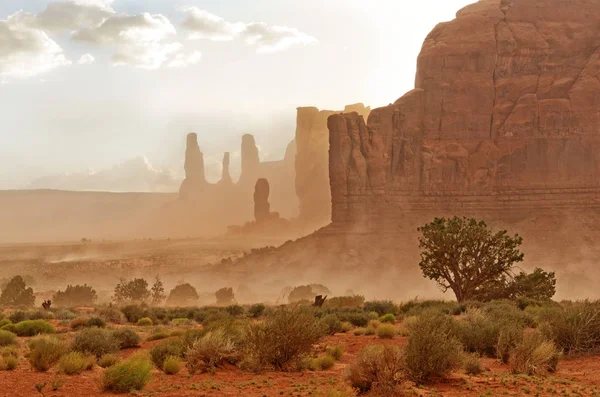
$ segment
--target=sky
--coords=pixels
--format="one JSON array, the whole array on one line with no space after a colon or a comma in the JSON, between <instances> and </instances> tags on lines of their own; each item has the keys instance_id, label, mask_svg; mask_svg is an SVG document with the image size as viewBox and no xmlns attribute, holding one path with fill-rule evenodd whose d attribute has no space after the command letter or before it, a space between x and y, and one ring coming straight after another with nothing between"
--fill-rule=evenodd
<instances>
[{"instance_id":1,"label":"sky","mask_svg":"<svg viewBox=\"0 0 600 397\"><path fill-rule=\"evenodd\" d=\"M155 168L181 175L186 132L197 132L211 180L216 176L223 151L233 152L232 169L239 168L239 147L243 133L254 133L264 160L280 159L294 134L297 106L315 106L321 109L340 110L347 104L361 102L376 108L389 104L414 87L416 59L425 37L437 23L453 19L457 11L475 0L326 0L0 0L0 189L23 188L36 178L56 174L105 169L138 157Z\"/></svg>"}]
</instances>

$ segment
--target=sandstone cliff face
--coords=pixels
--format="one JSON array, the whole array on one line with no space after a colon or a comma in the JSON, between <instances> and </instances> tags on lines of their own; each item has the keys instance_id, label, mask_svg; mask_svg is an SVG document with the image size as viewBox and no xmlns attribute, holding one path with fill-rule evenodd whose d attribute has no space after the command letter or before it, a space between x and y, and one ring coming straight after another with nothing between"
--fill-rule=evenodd
<instances>
[{"instance_id":1,"label":"sandstone cliff face","mask_svg":"<svg viewBox=\"0 0 600 397\"><path fill-rule=\"evenodd\" d=\"M297 111L296 144L297 148L295 163L296 174L295 179L295 188L299 201L299 217L301 221L312 223L328 223L331 219L331 192L329 184L329 144L327 124L328 117L339 112L324 110L320 111L314 107L299 107ZM370 112L370 108L360 104L347 105L345 111L354 111L366 118Z\"/></svg>"},{"instance_id":2,"label":"sandstone cliff face","mask_svg":"<svg viewBox=\"0 0 600 397\"><path fill-rule=\"evenodd\" d=\"M180 188L180 197L187 198L202 191L207 182L205 178L204 163L203 155L199 147L196 133L189 133L187 136L185 157L185 161L184 165L186 177Z\"/></svg>"},{"instance_id":3,"label":"sandstone cliff face","mask_svg":"<svg viewBox=\"0 0 600 397\"><path fill-rule=\"evenodd\" d=\"M419 56L415 88L390 106L373 110L367 122L357 113L331 115L328 121L331 149L329 161L334 223L364 221L374 225L397 220L413 210L428 210L429 216L440 213L459 214L473 211L502 212L536 208L587 207L600 204L600 26L597 19L600 0L482 0L459 11L455 20L440 24L428 35Z\"/></svg>"}]
</instances>

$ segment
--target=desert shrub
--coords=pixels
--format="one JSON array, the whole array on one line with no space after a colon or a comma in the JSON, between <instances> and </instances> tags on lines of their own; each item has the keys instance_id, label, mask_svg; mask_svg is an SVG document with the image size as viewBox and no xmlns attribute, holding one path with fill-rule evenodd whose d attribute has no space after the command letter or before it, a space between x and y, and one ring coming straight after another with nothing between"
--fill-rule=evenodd
<instances>
[{"instance_id":1,"label":"desert shrub","mask_svg":"<svg viewBox=\"0 0 600 397\"><path fill-rule=\"evenodd\" d=\"M396 329L394 325L392 324L381 324L377 329L377 336L382 339L393 339L396 334Z\"/></svg>"},{"instance_id":2,"label":"desert shrub","mask_svg":"<svg viewBox=\"0 0 600 397\"><path fill-rule=\"evenodd\" d=\"M11 332L16 334L16 325L11 323L10 323L1 327L0 330Z\"/></svg>"},{"instance_id":3,"label":"desert shrub","mask_svg":"<svg viewBox=\"0 0 600 397\"><path fill-rule=\"evenodd\" d=\"M71 320L77 317L75 313L70 310L66 309L58 309L54 314L56 319L61 320Z\"/></svg>"},{"instance_id":4,"label":"desert shrub","mask_svg":"<svg viewBox=\"0 0 600 397\"><path fill-rule=\"evenodd\" d=\"M115 364L106 369L102 382L104 390L120 393L128 393L133 390L142 390L151 378L152 365L149 360L138 358L131 359Z\"/></svg>"},{"instance_id":5,"label":"desert shrub","mask_svg":"<svg viewBox=\"0 0 600 397\"><path fill-rule=\"evenodd\" d=\"M234 292L233 294L233 289L229 287L218 289L215 294L217 305L229 305L233 303L235 299Z\"/></svg>"},{"instance_id":6,"label":"desert shrub","mask_svg":"<svg viewBox=\"0 0 600 397\"><path fill-rule=\"evenodd\" d=\"M295 303L303 301L314 301L316 295L329 295L331 294L330 290L326 287L322 285L318 284L312 284L308 285L298 286L292 289L288 296L288 303Z\"/></svg>"},{"instance_id":7,"label":"desert shrub","mask_svg":"<svg viewBox=\"0 0 600 397\"><path fill-rule=\"evenodd\" d=\"M11 356L3 357L5 356L0 356L0 371L11 371L17 368L18 364L18 359L15 357Z\"/></svg>"},{"instance_id":8,"label":"desert shrub","mask_svg":"<svg viewBox=\"0 0 600 397\"><path fill-rule=\"evenodd\" d=\"M119 348L122 349L130 348L134 347L138 347L141 340L140 336L134 331L130 329L123 328L112 331L113 338L117 340Z\"/></svg>"},{"instance_id":9,"label":"desert shrub","mask_svg":"<svg viewBox=\"0 0 600 397\"><path fill-rule=\"evenodd\" d=\"M201 339L196 340L192 346L185 351L185 356L187 363L186 365L190 373L212 371L226 362L232 362L236 360L238 356L233 340L229 336L223 329L207 332Z\"/></svg>"},{"instance_id":10,"label":"desert shrub","mask_svg":"<svg viewBox=\"0 0 600 397\"><path fill-rule=\"evenodd\" d=\"M545 337L555 342L556 346L567 354L585 352L592 352L600 349L600 301L593 302L587 301L577 302L567 303L562 307L549 308L540 315L539 322L542 323L539 328L543 333Z\"/></svg>"},{"instance_id":11,"label":"desert shrub","mask_svg":"<svg viewBox=\"0 0 600 397\"><path fill-rule=\"evenodd\" d=\"M365 297L361 295L354 295L350 296L343 296L330 298L325 302L324 307L327 308L361 308L365 301Z\"/></svg>"},{"instance_id":12,"label":"desert shrub","mask_svg":"<svg viewBox=\"0 0 600 397\"><path fill-rule=\"evenodd\" d=\"M477 353L472 353L470 354L465 354L462 361L463 367L467 375L480 375L483 371L481 364L480 357Z\"/></svg>"},{"instance_id":13,"label":"desert shrub","mask_svg":"<svg viewBox=\"0 0 600 397\"><path fill-rule=\"evenodd\" d=\"M11 307L30 307L34 305L35 297L32 288L27 286L22 276L14 276L1 291L0 298L0 306Z\"/></svg>"},{"instance_id":14,"label":"desert shrub","mask_svg":"<svg viewBox=\"0 0 600 397\"><path fill-rule=\"evenodd\" d=\"M254 304L249 307L248 310L250 317L257 318L261 316L264 312L266 308L264 304L260 303L256 304Z\"/></svg>"},{"instance_id":15,"label":"desert shrub","mask_svg":"<svg viewBox=\"0 0 600 397\"><path fill-rule=\"evenodd\" d=\"M116 339L111 331L99 328L85 328L77 334L72 342L72 350L86 354L90 354L99 357L109 353L116 353L119 349L119 340Z\"/></svg>"},{"instance_id":16,"label":"desert shrub","mask_svg":"<svg viewBox=\"0 0 600 397\"><path fill-rule=\"evenodd\" d=\"M442 376L457 366L460 360L462 349L460 342L453 334L454 325L452 319L445 315L433 312L429 312L421 315L414 323L410 330L410 334L405 352L405 358L406 374L409 379L417 383L425 382L434 376Z\"/></svg>"},{"instance_id":17,"label":"desert shrub","mask_svg":"<svg viewBox=\"0 0 600 397\"><path fill-rule=\"evenodd\" d=\"M89 319L86 317L78 317L71 320L69 325L71 329L76 330L80 328L86 327Z\"/></svg>"},{"instance_id":18,"label":"desert shrub","mask_svg":"<svg viewBox=\"0 0 600 397\"><path fill-rule=\"evenodd\" d=\"M58 362L62 356L68 352L68 346L66 342L56 337L48 335L40 335L33 338L29 343L29 354L28 359L31 365L35 370L45 372Z\"/></svg>"},{"instance_id":19,"label":"desert shrub","mask_svg":"<svg viewBox=\"0 0 600 397\"><path fill-rule=\"evenodd\" d=\"M106 326L106 322L101 318L97 317L93 317L88 320L86 326L89 327L94 327L103 328Z\"/></svg>"},{"instance_id":20,"label":"desert shrub","mask_svg":"<svg viewBox=\"0 0 600 397\"><path fill-rule=\"evenodd\" d=\"M452 315L458 315L466 310L466 304L452 301L432 300L414 300L408 301L400 305L399 312L407 316L418 316L424 312L435 311L445 314Z\"/></svg>"},{"instance_id":21,"label":"desert shrub","mask_svg":"<svg viewBox=\"0 0 600 397\"><path fill-rule=\"evenodd\" d=\"M115 306L110 305L100 308L98 311L99 316L101 316L106 322L116 324L123 324L126 320L125 316L121 310Z\"/></svg>"},{"instance_id":22,"label":"desert shrub","mask_svg":"<svg viewBox=\"0 0 600 397\"><path fill-rule=\"evenodd\" d=\"M242 306L233 304L235 305L226 306L226 312L231 316L241 316L244 312L244 310Z\"/></svg>"},{"instance_id":23,"label":"desert shrub","mask_svg":"<svg viewBox=\"0 0 600 397\"><path fill-rule=\"evenodd\" d=\"M176 318L172 320L171 319L171 324L177 326L189 325L191 322L191 320L187 318Z\"/></svg>"},{"instance_id":24,"label":"desert shrub","mask_svg":"<svg viewBox=\"0 0 600 397\"><path fill-rule=\"evenodd\" d=\"M4 330L0 330L0 346L5 346L14 344L16 335L14 333Z\"/></svg>"},{"instance_id":25,"label":"desert shrub","mask_svg":"<svg viewBox=\"0 0 600 397\"><path fill-rule=\"evenodd\" d=\"M200 339L201 338L207 333L206 329L197 328L193 328L185 331L182 336L182 341L186 349L192 346L196 340Z\"/></svg>"},{"instance_id":26,"label":"desert shrub","mask_svg":"<svg viewBox=\"0 0 600 397\"><path fill-rule=\"evenodd\" d=\"M307 355L311 350L313 345L319 341L324 334L324 328L321 322L315 318L310 308L294 307L281 307L266 315L262 323L249 324L246 328L243 347L244 351L244 358L242 367L255 371L271 368L278 370L290 369Z\"/></svg>"},{"instance_id":27,"label":"desert shrub","mask_svg":"<svg viewBox=\"0 0 600 397\"><path fill-rule=\"evenodd\" d=\"M321 322L329 335L333 335L342 331L342 324L337 315L333 314L327 314L321 318Z\"/></svg>"},{"instance_id":28,"label":"desert shrub","mask_svg":"<svg viewBox=\"0 0 600 397\"><path fill-rule=\"evenodd\" d=\"M392 314L389 313L384 315L379 318L379 321L383 323L392 323L392 324L396 322L396 317Z\"/></svg>"},{"instance_id":29,"label":"desert shrub","mask_svg":"<svg viewBox=\"0 0 600 397\"><path fill-rule=\"evenodd\" d=\"M8 320L13 323L16 323L27 320L29 319L27 314L25 311L21 310L15 310L10 313L8 317Z\"/></svg>"},{"instance_id":30,"label":"desert shrub","mask_svg":"<svg viewBox=\"0 0 600 397\"><path fill-rule=\"evenodd\" d=\"M85 355L79 352L70 352L61 357L59 361L59 371L68 375L78 374L86 370L92 369L96 361L96 357L89 355Z\"/></svg>"},{"instance_id":31,"label":"desert shrub","mask_svg":"<svg viewBox=\"0 0 600 397\"><path fill-rule=\"evenodd\" d=\"M397 305L391 301L368 301L364 303L364 312L376 312L378 315L378 317L387 314L387 313L398 314L399 310Z\"/></svg>"},{"instance_id":32,"label":"desert shrub","mask_svg":"<svg viewBox=\"0 0 600 397\"><path fill-rule=\"evenodd\" d=\"M511 354L509 362L513 373L517 373L529 375L537 375L555 371L559 360L559 353L553 342L547 340L544 336L537 332L531 332L525 334L522 341L515 348Z\"/></svg>"},{"instance_id":33,"label":"desert shrub","mask_svg":"<svg viewBox=\"0 0 600 397\"><path fill-rule=\"evenodd\" d=\"M317 393L317 397L357 397L358 393L355 389L350 386L346 385L341 385L337 386L331 386L324 390Z\"/></svg>"},{"instance_id":34,"label":"desert shrub","mask_svg":"<svg viewBox=\"0 0 600 397\"><path fill-rule=\"evenodd\" d=\"M500 360L502 363L507 364L509 360L511 351L517 344L521 342L523 338L524 332L522 327L516 326L507 325L501 329L498 335L496 349L496 358Z\"/></svg>"},{"instance_id":35,"label":"desert shrub","mask_svg":"<svg viewBox=\"0 0 600 397\"><path fill-rule=\"evenodd\" d=\"M325 370L329 369L334 366L335 362L335 358L329 355L325 355L316 359L316 363L315 364L317 368L321 370Z\"/></svg>"},{"instance_id":36,"label":"desert shrub","mask_svg":"<svg viewBox=\"0 0 600 397\"><path fill-rule=\"evenodd\" d=\"M168 356L165 360L163 364L163 368L162 369L164 373L169 374L177 374L181 370L183 365L181 359L178 357L172 356Z\"/></svg>"},{"instance_id":37,"label":"desert shrub","mask_svg":"<svg viewBox=\"0 0 600 397\"><path fill-rule=\"evenodd\" d=\"M372 326L367 326L369 327L365 328L364 335L368 336L375 335L377 333L377 329L376 328Z\"/></svg>"},{"instance_id":38,"label":"desert shrub","mask_svg":"<svg viewBox=\"0 0 600 397\"><path fill-rule=\"evenodd\" d=\"M362 312L343 312L338 314L339 319L342 321L348 322L355 326L360 327L365 327L372 318L368 313Z\"/></svg>"},{"instance_id":39,"label":"desert shrub","mask_svg":"<svg viewBox=\"0 0 600 397\"><path fill-rule=\"evenodd\" d=\"M150 291L150 295L151 301L154 305L157 305L161 303L165 298L164 291L165 293L163 284L158 275L157 275L155 279L155 281Z\"/></svg>"},{"instance_id":40,"label":"desert shrub","mask_svg":"<svg viewBox=\"0 0 600 397\"><path fill-rule=\"evenodd\" d=\"M327 346L325 350L326 354L332 357L336 360L338 360L342 357L343 353L343 347L339 345L335 345L333 346Z\"/></svg>"},{"instance_id":41,"label":"desert shrub","mask_svg":"<svg viewBox=\"0 0 600 397\"><path fill-rule=\"evenodd\" d=\"M345 333L346 333L352 330L353 329L353 325L349 322L345 322L345 321L341 323L341 328L340 332Z\"/></svg>"},{"instance_id":42,"label":"desert shrub","mask_svg":"<svg viewBox=\"0 0 600 397\"><path fill-rule=\"evenodd\" d=\"M101 357L98 361L98 365L103 368L107 368L121 361L119 354L106 354Z\"/></svg>"},{"instance_id":43,"label":"desert shrub","mask_svg":"<svg viewBox=\"0 0 600 397\"><path fill-rule=\"evenodd\" d=\"M1 328L6 325L12 324L12 321L10 319L6 318L5 318L1 320L0 321L0 328Z\"/></svg>"},{"instance_id":44,"label":"desert shrub","mask_svg":"<svg viewBox=\"0 0 600 397\"><path fill-rule=\"evenodd\" d=\"M16 358L19 354L18 350L16 345L10 345L0 348L0 356L4 357L8 357L11 356Z\"/></svg>"},{"instance_id":45,"label":"desert shrub","mask_svg":"<svg viewBox=\"0 0 600 397\"><path fill-rule=\"evenodd\" d=\"M166 358L171 356L178 357L184 357L185 347L182 341L183 340L175 339L173 340L166 340L156 345L151 349L150 354L152 361L156 366L158 368L162 369Z\"/></svg>"},{"instance_id":46,"label":"desert shrub","mask_svg":"<svg viewBox=\"0 0 600 397\"><path fill-rule=\"evenodd\" d=\"M121 311L125 317L128 322L133 323L137 323L140 319L144 317L145 313L143 308L141 306L137 305L128 305L121 308Z\"/></svg>"},{"instance_id":47,"label":"desert shrub","mask_svg":"<svg viewBox=\"0 0 600 397\"><path fill-rule=\"evenodd\" d=\"M121 279L119 283L115 286L113 299L118 303L127 302L142 302L147 300L151 294L149 290L147 281L141 278L130 280Z\"/></svg>"},{"instance_id":48,"label":"desert shrub","mask_svg":"<svg viewBox=\"0 0 600 397\"><path fill-rule=\"evenodd\" d=\"M151 318L147 317L142 317L144 318L139 319L136 324L138 326L152 326L153 324L153 322Z\"/></svg>"},{"instance_id":49,"label":"desert shrub","mask_svg":"<svg viewBox=\"0 0 600 397\"><path fill-rule=\"evenodd\" d=\"M94 304L97 298L96 291L91 286L85 285L68 285L64 291L57 291L54 295L52 299L53 304L64 307L81 306L90 306Z\"/></svg>"},{"instance_id":50,"label":"desert shrub","mask_svg":"<svg viewBox=\"0 0 600 397\"><path fill-rule=\"evenodd\" d=\"M171 336L181 336L179 335L173 335L173 334L166 331L159 330L155 330L151 335L146 338L147 341L152 341L159 340L167 338Z\"/></svg>"},{"instance_id":51,"label":"desert shrub","mask_svg":"<svg viewBox=\"0 0 600 397\"><path fill-rule=\"evenodd\" d=\"M353 388L357 389L361 392L367 392L373 389L385 395L391 395L395 390L399 382L403 366L403 356L401 350L395 346L383 346L373 345L365 348L360 351L355 361L348 365L344 376Z\"/></svg>"},{"instance_id":52,"label":"desert shrub","mask_svg":"<svg viewBox=\"0 0 600 397\"><path fill-rule=\"evenodd\" d=\"M364 328L356 328L355 330L354 328L353 334L356 336L361 336L365 335L366 331L366 329Z\"/></svg>"},{"instance_id":53,"label":"desert shrub","mask_svg":"<svg viewBox=\"0 0 600 397\"><path fill-rule=\"evenodd\" d=\"M54 327L49 323L43 320L26 320L15 324L15 333L19 336L34 336L40 334L50 334L55 332Z\"/></svg>"},{"instance_id":54,"label":"desert shrub","mask_svg":"<svg viewBox=\"0 0 600 397\"><path fill-rule=\"evenodd\" d=\"M175 305L183 306L196 304L199 298L199 296L195 288L190 284L186 283L184 284L178 285L170 291L169 295L166 302L169 305L177 306Z\"/></svg>"}]
</instances>

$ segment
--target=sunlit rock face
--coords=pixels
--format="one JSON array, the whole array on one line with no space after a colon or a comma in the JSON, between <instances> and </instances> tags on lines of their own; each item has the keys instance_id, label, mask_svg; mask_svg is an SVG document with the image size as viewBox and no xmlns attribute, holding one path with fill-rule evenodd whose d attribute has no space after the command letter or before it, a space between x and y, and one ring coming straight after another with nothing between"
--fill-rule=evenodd
<instances>
[{"instance_id":1,"label":"sunlit rock face","mask_svg":"<svg viewBox=\"0 0 600 397\"><path fill-rule=\"evenodd\" d=\"M304 222L324 225L331 221L331 194L329 182L329 133L327 127L327 117L340 112L325 110L320 110L314 107L299 107L297 111L296 143L297 149L295 161L295 189L299 202L299 219ZM360 103L346 106L345 112L354 111L366 118L371 110Z\"/></svg>"},{"instance_id":2,"label":"sunlit rock face","mask_svg":"<svg viewBox=\"0 0 600 397\"><path fill-rule=\"evenodd\" d=\"M372 110L367 121L357 112L331 115L328 119L330 146L329 171L332 200L332 217L334 224L365 223L375 227L398 224L411 212L420 212L428 215L482 213L504 216L527 212L533 209L588 208L600 205L600 25L598 21L599 0L482 0L459 11L455 20L437 25L424 42L418 61L415 88L389 106Z\"/></svg>"}]
</instances>

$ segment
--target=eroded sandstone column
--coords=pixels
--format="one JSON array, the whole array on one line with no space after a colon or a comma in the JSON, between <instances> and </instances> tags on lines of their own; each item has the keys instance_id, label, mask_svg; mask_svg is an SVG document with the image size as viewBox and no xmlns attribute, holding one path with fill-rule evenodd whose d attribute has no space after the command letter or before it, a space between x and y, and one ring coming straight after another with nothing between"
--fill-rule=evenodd
<instances>
[{"instance_id":1,"label":"eroded sandstone column","mask_svg":"<svg viewBox=\"0 0 600 397\"><path fill-rule=\"evenodd\" d=\"M201 191L206 184L203 155L199 147L196 133L189 133L187 137L184 168L186 176L180 188L180 196L185 198L194 192Z\"/></svg>"},{"instance_id":2,"label":"eroded sandstone column","mask_svg":"<svg viewBox=\"0 0 600 397\"><path fill-rule=\"evenodd\" d=\"M244 183L248 183L254 180L258 175L260 167L260 161L258 149L256 145L254 136L250 134L246 134L242 136L241 153L241 171L240 182Z\"/></svg>"},{"instance_id":3,"label":"eroded sandstone column","mask_svg":"<svg viewBox=\"0 0 600 397\"><path fill-rule=\"evenodd\" d=\"M268 200L270 191L269 183L266 178L261 178L256 181L254 196L254 214L256 223L261 223L267 221L270 216L270 205Z\"/></svg>"}]
</instances>

